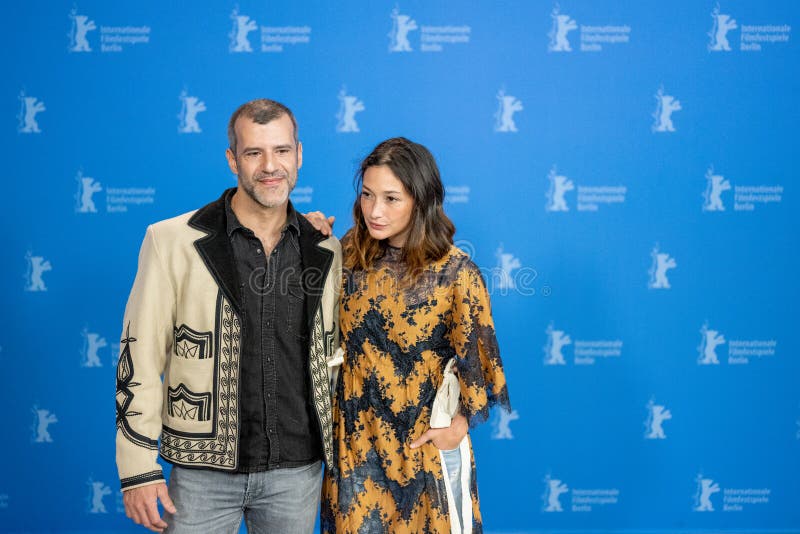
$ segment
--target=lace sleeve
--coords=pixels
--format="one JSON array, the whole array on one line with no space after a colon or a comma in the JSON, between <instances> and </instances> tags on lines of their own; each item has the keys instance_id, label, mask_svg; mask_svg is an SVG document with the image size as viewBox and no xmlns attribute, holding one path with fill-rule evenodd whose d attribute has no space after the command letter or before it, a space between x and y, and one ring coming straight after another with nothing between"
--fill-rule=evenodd
<instances>
[{"instance_id":1,"label":"lace sleeve","mask_svg":"<svg viewBox=\"0 0 800 534\"><path fill-rule=\"evenodd\" d=\"M452 342L457 355L457 366L461 396L461 411L468 418L471 427L488 419L490 407L499 405L510 411L510 405L505 376L501 360L493 322L489 295L480 272L473 262L467 260L458 271L454 284Z\"/></svg>"}]
</instances>

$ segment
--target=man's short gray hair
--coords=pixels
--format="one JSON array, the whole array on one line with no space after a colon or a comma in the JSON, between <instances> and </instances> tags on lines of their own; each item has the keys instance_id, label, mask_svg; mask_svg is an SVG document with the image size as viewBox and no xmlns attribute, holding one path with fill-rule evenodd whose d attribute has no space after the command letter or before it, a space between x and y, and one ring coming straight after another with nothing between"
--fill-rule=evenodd
<instances>
[{"instance_id":1,"label":"man's short gray hair","mask_svg":"<svg viewBox=\"0 0 800 534\"><path fill-rule=\"evenodd\" d=\"M240 106L231 116L228 126L228 132L229 146L234 155L236 154L237 142L235 128L235 124L238 119L243 116L259 124L266 124L279 118L284 115L288 115L291 120L293 127L293 133L295 144L298 144L298 129L296 120L291 110L282 103L268 99L257 99L248 102Z\"/></svg>"}]
</instances>

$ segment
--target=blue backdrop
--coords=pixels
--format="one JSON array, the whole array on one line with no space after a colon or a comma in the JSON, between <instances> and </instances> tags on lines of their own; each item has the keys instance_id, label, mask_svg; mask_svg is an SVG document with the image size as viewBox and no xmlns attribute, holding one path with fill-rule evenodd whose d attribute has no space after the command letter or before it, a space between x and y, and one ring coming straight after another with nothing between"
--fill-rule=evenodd
<instances>
[{"instance_id":1,"label":"blue backdrop","mask_svg":"<svg viewBox=\"0 0 800 534\"><path fill-rule=\"evenodd\" d=\"M800 531L800 371L797 337L798 204L793 182L797 177L798 55L794 32L800 9L793 1L541 1L263 2L35 1L7 5L0 26L5 192L0 353L4 435L0 484L0 529L7 531L135 531L124 515L114 461L114 385L123 311L146 224L203 206L235 183L224 160L227 118L239 104L256 97L274 98L295 109L306 163L292 198L301 211L321 210L338 218L334 230L340 236L349 228L355 166L380 140L402 134L429 147L437 158L447 190L447 211L457 225L459 243L486 273L514 411L497 414L474 434L483 514L488 532L597 532Z\"/></svg>"}]
</instances>

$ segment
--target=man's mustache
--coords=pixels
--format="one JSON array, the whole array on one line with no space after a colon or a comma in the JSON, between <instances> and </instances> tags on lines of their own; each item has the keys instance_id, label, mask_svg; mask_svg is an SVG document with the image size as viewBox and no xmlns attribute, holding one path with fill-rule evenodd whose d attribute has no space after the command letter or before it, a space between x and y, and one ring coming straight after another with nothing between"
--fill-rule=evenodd
<instances>
[{"instance_id":1,"label":"man's mustache","mask_svg":"<svg viewBox=\"0 0 800 534\"><path fill-rule=\"evenodd\" d=\"M282 171L274 171L276 172L269 173L265 172L261 172L256 178L257 179L281 178L287 178L288 176L286 172Z\"/></svg>"}]
</instances>

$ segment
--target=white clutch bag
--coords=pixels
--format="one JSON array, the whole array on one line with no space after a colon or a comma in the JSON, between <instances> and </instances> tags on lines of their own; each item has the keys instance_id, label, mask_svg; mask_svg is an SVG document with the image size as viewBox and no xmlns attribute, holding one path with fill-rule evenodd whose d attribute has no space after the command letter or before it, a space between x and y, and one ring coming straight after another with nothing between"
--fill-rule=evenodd
<instances>
[{"instance_id":1,"label":"white clutch bag","mask_svg":"<svg viewBox=\"0 0 800 534\"><path fill-rule=\"evenodd\" d=\"M442 384L437 391L432 408L430 424L430 428L445 428L450 426L453 417L455 416L458 409L460 397L460 388L457 376L453 370L455 362L455 358L451 358L446 365L444 372Z\"/></svg>"},{"instance_id":2,"label":"white clutch bag","mask_svg":"<svg viewBox=\"0 0 800 534\"><path fill-rule=\"evenodd\" d=\"M332 398L335 393L336 382L339 370L344 360L344 352L342 348L338 347L332 356L327 362L329 377L331 394Z\"/></svg>"}]
</instances>

